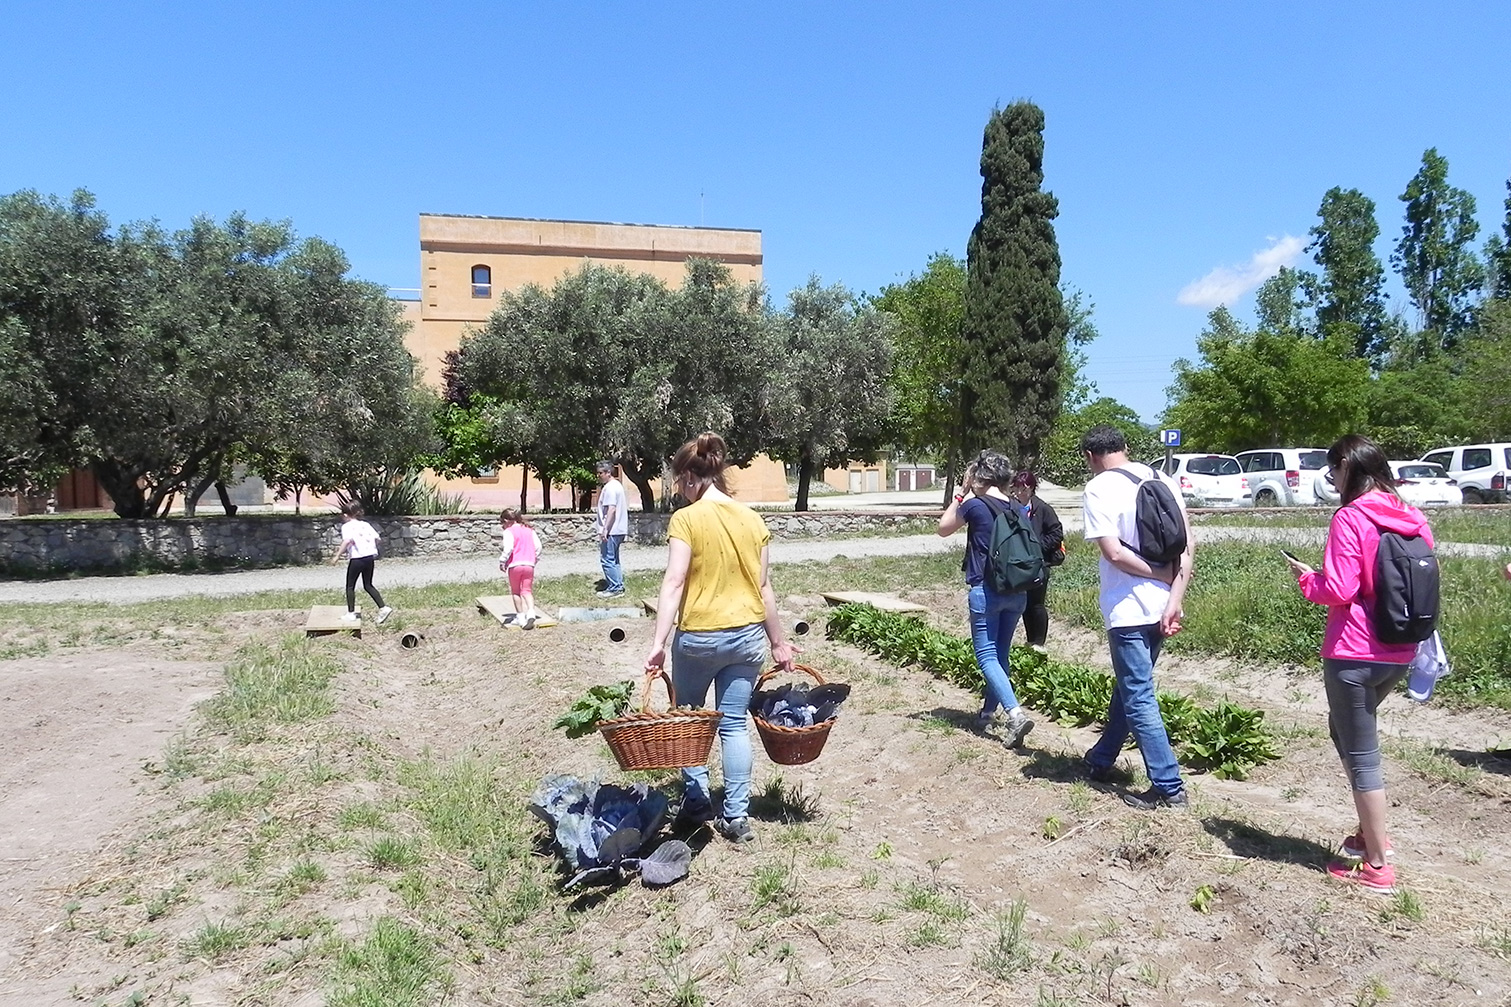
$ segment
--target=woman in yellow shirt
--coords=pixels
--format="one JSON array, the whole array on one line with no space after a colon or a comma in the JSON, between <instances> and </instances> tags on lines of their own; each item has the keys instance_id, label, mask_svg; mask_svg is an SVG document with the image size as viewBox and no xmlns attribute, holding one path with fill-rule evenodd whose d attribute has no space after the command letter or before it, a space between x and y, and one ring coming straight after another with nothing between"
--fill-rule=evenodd
<instances>
[{"instance_id":1,"label":"woman in yellow shirt","mask_svg":"<svg viewBox=\"0 0 1511 1007\"><path fill-rule=\"evenodd\" d=\"M704 705L710 685L714 687L715 708L724 713L718 728L725 790L722 817L713 815L707 766L684 768L683 820L710 821L718 832L735 843L754 839L747 817L752 767L752 751L746 715L754 684L763 666L768 638L774 664L791 672L796 649L784 639L769 578L769 532L759 514L728 496L724 478L727 449L721 436L707 431L678 449L671 466L676 490L691 503L673 514L668 531L669 559L660 592L655 637L644 666L650 671L663 668L674 623L677 631L671 643L673 685L679 705Z\"/></svg>"}]
</instances>

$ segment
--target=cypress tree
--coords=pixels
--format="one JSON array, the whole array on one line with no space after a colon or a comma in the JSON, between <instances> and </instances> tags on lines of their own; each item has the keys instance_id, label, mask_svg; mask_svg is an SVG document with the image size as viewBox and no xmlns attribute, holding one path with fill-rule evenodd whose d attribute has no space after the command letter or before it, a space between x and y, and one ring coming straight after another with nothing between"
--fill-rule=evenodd
<instances>
[{"instance_id":1,"label":"cypress tree","mask_svg":"<svg viewBox=\"0 0 1511 1007\"><path fill-rule=\"evenodd\" d=\"M1018 466L1035 467L1060 407L1061 361L1068 321L1059 284L1061 263L1053 223L1059 209L1055 196L1043 190L1044 114L1038 106L1024 100L994 111L985 128L981 161L982 214L971 235L967 248L968 274L962 334L963 380L961 442L967 453L989 445L1008 452Z\"/></svg>"},{"instance_id":2,"label":"cypress tree","mask_svg":"<svg viewBox=\"0 0 1511 1007\"><path fill-rule=\"evenodd\" d=\"M1433 342L1445 350L1453 350L1461 333L1473 325L1476 298L1485 280L1484 268L1470 247L1478 232L1475 199L1470 193L1447 184L1448 161L1433 148L1424 153L1422 166L1399 199L1406 204L1406 223L1391 259L1420 314L1422 328L1431 334Z\"/></svg>"},{"instance_id":3,"label":"cypress tree","mask_svg":"<svg viewBox=\"0 0 1511 1007\"><path fill-rule=\"evenodd\" d=\"M1487 286L1490 297L1502 300L1511 300L1511 179L1506 182L1507 196L1504 202L1505 216L1501 235L1494 235L1488 240L1486 257L1489 274Z\"/></svg>"}]
</instances>

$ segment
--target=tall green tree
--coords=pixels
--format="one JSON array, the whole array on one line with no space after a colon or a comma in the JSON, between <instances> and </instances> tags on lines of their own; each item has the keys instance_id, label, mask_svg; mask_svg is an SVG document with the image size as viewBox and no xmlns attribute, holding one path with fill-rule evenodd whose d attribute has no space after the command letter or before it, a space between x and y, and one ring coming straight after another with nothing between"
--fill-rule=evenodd
<instances>
[{"instance_id":1,"label":"tall green tree","mask_svg":"<svg viewBox=\"0 0 1511 1007\"><path fill-rule=\"evenodd\" d=\"M1059 208L1054 196L1043 190L1044 114L1036 105L1024 100L994 111L985 128L981 160L982 212L967 247L968 278L962 335L964 347L963 444L968 450L989 445L1005 448L1019 465L1035 466L1060 408L1061 359L1068 321L1059 284L1061 263L1053 223Z\"/></svg>"},{"instance_id":2,"label":"tall green tree","mask_svg":"<svg viewBox=\"0 0 1511 1007\"><path fill-rule=\"evenodd\" d=\"M923 272L900 283L888 285L870 299L876 308L895 318L891 380L893 414L890 422L898 451L909 460L941 460L949 473L957 467L949 452L956 446L961 410L961 390L963 347L961 336L967 275L965 262L943 251L930 257Z\"/></svg>"},{"instance_id":3,"label":"tall green tree","mask_svg":"<svg viewBox=\"0 0 1511 1007\"><path fill-rule=\"evenodd\" d=\"M1473 195L1448 183L1448 161L1432 147L1424 153L1421 167L1399 199L1405 204L1406 222L1391 259L1419 313L1420 326L1436 346L1451 351L1465 331L1473 325L1475 303L1484 282L1485 270L1472 248L1479 226L1474 216L1476 205Z\"/></svg>"},{"instance_id":4,"label":"tall green tree","mask_svg":"<svg viewBox=\"0 0 1511 1007\"><path fill-rule=\"evenodd\" d=\"M1264 282L1256 292L1256 313L1259 328L1274 332L1287 332L1311 334L1307 311L1313 300L1311 287L1314 277L1290 267L1281 267L1277 274Z\"/></svg>"},{"instance_id":5,"label":"tall green tree","mask_svg":"<svg viewBox=\"0 0 1511 1007\"><path fill-rule=\"evenodd\" d=\"M843 285L823 286L815 276L805 286L790 293L787 309L776 320L783 371L769 451L774 458L797 463L799 476L795 510L807 511L812 478L826 469L846 467L853 460L873 461L889 437L888 419L892 411L891 365L894 318L866 301L857 301Z\"/></svg>"},{"instance_id":6,"label":"tall green tree","mask_svg":"<svg viewBox=\"0 0 1511 1007\"><path fill-rule=\"evenodd\" d=\"M678 446L705 430L716 430L725 438L731 463L744 466L762 450L773 421L772 403L780 391L782 368L763 287L736 281L728 267L710 260L690 259L682 284L659 301L638 331L633 363L626 370L607 429L608 445L641 493L643 508L652 507L651 481L661 476Z\"/></svg>"},{"instance_id":7,"label":"tall green tree","mask_svg":"<svg viewBox=\"0 0 1511 1007\"><path fill-rule=\"evenodd\" d=\"M1379 234L1375 203L1358 190L1334 187L1327 191L1318 210L1319 223L1309 230L1313 239L1308 248L1321 270L1316 315L1320 330L1351 340L1358 356L1378 363L1387 348L1387 318L1384 268L1373 248Z\"/></svg>"},{"instance_id":8,"label":"tall green tree","mask_svg":"<svg viewBox=\"0 0 1511 1007\"><path fill-rule=\"evenodd\" d=\"M112 234L107 217L97 209L94 197L84 190L75 191L67 203L26 189L0 199L0 384L0 489L34 491L49 487L64 471L86 463L98 391L94 380L115 358L121 333L134 314L139 287Z\"/></svg>"},{"instance_id":9,"label":"tall green tree","mask_svg":"<svg viewBox=\"0 0 1511 1007\"><path fill-rule=\"evenodd\" d=\"M1344 433L1361 428L1365 421L1370 366L1353 355L1353 347L1336 340L1314 339L1295 332L1246 331L1224 307L1211 312L1208 328L1198 339L1199 362L1177 360L1164 423L1181 429L1187 442L1204 450L1231 452L1259 447L1330 442Z\"/></svg>"},{"instance_id":10,"label":"tall green tree","mask_svg":"<svg viewBox=\"0 0 1511 1007\"><path fill-rule=\"evenodd\" d=\"M1487 440L1511 441L1511 368L1511 301L1496 298L1485 305L1477 332L1467 341L1463 355L1465 363L1457 398L1469 416L1470 436Z\"/></svg>"},{"instance_id":11,"label":"tall green tree","mask_svg":"<svg viewBox=\"0 0 1511 1007\"><path fill-rule=\"evenodd\" d=\"M1503 203L1505 214L1500 234L1491 236L1487 241L1486 252L1486 264L1488 272L1487 291L1490 297L1498 300L1511 301L1511 178L1506 182L1507 196Z\"/></svg>"}]
</instances>

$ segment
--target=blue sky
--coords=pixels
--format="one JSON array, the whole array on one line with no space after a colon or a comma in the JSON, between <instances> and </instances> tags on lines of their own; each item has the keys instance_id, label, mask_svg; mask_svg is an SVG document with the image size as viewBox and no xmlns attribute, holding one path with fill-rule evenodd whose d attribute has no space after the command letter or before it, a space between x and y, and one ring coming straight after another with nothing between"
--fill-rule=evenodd
<instances>
[{"instance_id":1,"label":"blue sky","mask_svg":"<svg viewBox=\"0 0 1511 1007\"><path fill-rule=\"evenodd\" d=\"M933 251L962 253L979 210L981 128L994 105L1027 97L1047 111L1046 185L1057 195L1064 278L1094 299L1102 338L1089 349L1091 378L1151 419L1162 407L1172 359L1191 354L1216 288L1246 317L1263 268L1294 260L1328 186L1357 186L1378 203L1384 258L1402 223L1398 196L1430 145L1450 159L1450 180L1478 197L1483 233L1499 228L1511 158L1511 4L921 3L710 5L300 3L96 5L11 1L0 30L5 99L0 105L0 191L91 189L115 221L152 217L177 227L197 213L285 218L344 247L358 276L398 288L418 286L417 213L430 211L722 226L762 229L767 283L777 301L811 274L868 292L920 269Z\"/></svg>"}]
</instances>

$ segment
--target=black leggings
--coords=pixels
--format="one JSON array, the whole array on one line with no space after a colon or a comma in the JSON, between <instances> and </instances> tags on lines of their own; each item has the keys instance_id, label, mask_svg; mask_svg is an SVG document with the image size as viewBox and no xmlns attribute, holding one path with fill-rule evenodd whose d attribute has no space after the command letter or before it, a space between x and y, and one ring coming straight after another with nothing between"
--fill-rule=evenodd
<instances>
[{"instance_id":1,"label":"black leggings","mask_svg":"<svg viewBox=\"0 0 1511 1007\"><path fill-rule=\"evenodd\" d=\"M1027 592L1027 602L1023 617L1023 621L1027 644L1042 646L1046 643L1049 618L1046 602L1047 580L1045 584Z\"/></svg>"},{"instance_id":2,"label":"black leggings","mask_svg":"<svg viewBox=\"0 0 1511 1007\"><path fill-rule=\"evenodd\" d=\"M376 556L366 557L349 559L346 575L346 600L349 613L355 611L355 586L360 575L364 589L380 608L385 607L382 596L372 583Z\"/></svg>"}]
</instances>

